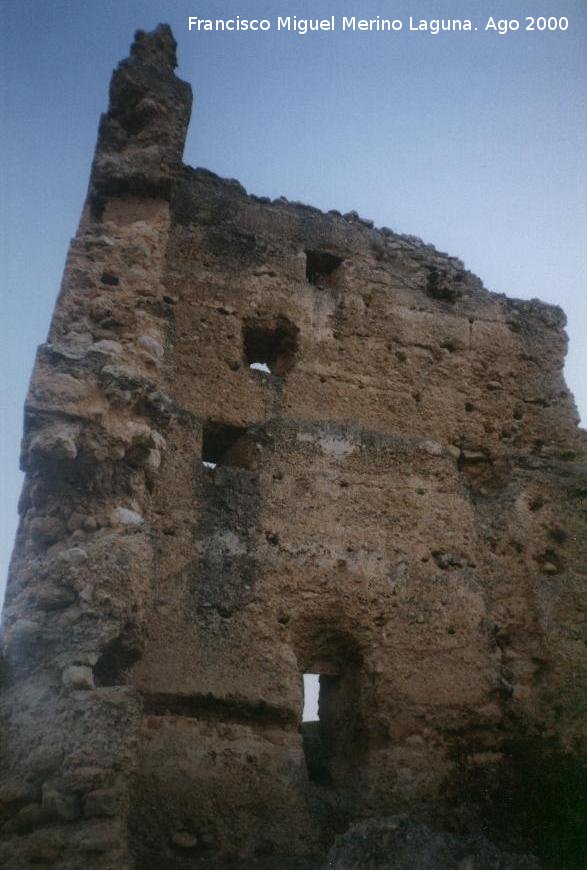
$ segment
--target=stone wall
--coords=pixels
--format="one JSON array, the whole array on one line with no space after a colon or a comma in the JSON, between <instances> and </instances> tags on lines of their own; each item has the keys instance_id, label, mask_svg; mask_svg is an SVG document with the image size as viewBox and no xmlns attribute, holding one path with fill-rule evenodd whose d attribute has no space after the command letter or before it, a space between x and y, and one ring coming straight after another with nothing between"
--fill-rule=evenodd
<instances>
[{"instance_id":1,"label":"stone wall","mask_svg":"<svg viewBox=\"0 0 587 870\"><path fill-rule=\"evenodd\" d=\"M112 76L109 112L102 118L84 215L70 251L48 341L39 350L26 404L22 464L27 473L4 613L2 676L1 857L7 869L39 864L58 868L321 867L336 836L360 820L406 812L452 838L490 827L497 792L519 795L519 747L532 747L540 763L574 764L582 748L585 651L579 620L584 604L585 440L561 373L567 341L561 309L489 293L459 260L351 214L323 213L306 205L248 195L238 183L180 164L191 104L191 88L174 76L175 44L168 27L136 35L131 54ZM566 820L548 843L521 837L502 820L489 833L506 846L538 852L565 848ZM320 726L301 726L304 672L321 673Z\"/></svg>"}]
</instances>

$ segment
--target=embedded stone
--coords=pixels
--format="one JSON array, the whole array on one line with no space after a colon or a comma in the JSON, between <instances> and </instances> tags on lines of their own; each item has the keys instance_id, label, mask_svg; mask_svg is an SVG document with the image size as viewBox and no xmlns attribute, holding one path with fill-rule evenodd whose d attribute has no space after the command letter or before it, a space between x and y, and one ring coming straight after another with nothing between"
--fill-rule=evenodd
<instances>
[{"instance_id":1,"label":"embedded stone","mask_svg":"<svg viewBox=\"0 0 587 870\"><path fill-rule=\"evenodd\" d=\"M96 853L103 853L108 852L117 846L117 831L112 825L108 824L101 825L99 824L83 832L77 841L77 845L81 852Z\"/></svg>"},{"instance_id":2,"label":"embedded stone","mask_svg":"<svg viewBox=\"0 0 587 870\"><path fill-rule=\"evenodd\" d=\"M67 607L76 601L76 595L74 591L68 588L59 586L47 585L42 590L37 596L37 600L39 608L46 611L59 610Z\"/></svg>"},{"instance_id":3,"label":"embedded stone","mask_svg":"<svg viewBox=\"0 0 587 870\"><path fill-rule=\"evenodd\" d=\"M36 621L24 619L19 619L4 629L4 636L6 644L18 647L25 647L34 644L37 640L41 631L41 625Z\"/></svg>"},{"instance_id":4,"label":"embedded stone","mask_svg":"<svg viewBox=\"0 0 587 870\"><path fill-rule=\"evenodd\" d=\"M35 517L30 522L29 527L31 538L36 542L40 544L52 544L61 538L65 531L64 523L58 517L48 516L43 517Z\"/></svg>"},{"instance_id":5,"label":"embedded stone","mask_svg":"<svg viewBox=\"0 0 587 870\"><path fill-rule=\"evenodd\" d=\"M91 345L88 352L109 356L118 356L122 354L123 348L119 342L108 339L102 339Z\"/></svg>"},{"instance_id":6,"label":"embedded stone","mask_svg":"<svg viewBox=\"0 0 587 870\"><path fill-rule=\"evenodd\" d=\"M86 666L74 666L66 667L62 674L62 682L65 688L75 690L89 690L94 688L94 679L92 669Z\"/></svg>"},{"instance_id":7,"label":"embedded stone","mask_svg":"<svg viewBox=\"0 0 587 870\"><path fill-rule=\"evenodd\" d=\"M28 757L28 769L37 776L45 776L57 770L61 763L63 758L63 753L57 746L49 746L43 743L34 747L31 751Z\"/></svg>"},{"instance_id":8,"label":"embedded stone","mask_svg":"<svg viewBox=\"0 0 587 870\"><path fill-rule=\"evenodd\" d=\"M155 449L151 449L148 454L146 466L152 473L156 473L159 469L161 465L161 455L160 451Z\"/></svg>"},{"instance_id":9,"label":"embedded stone","mask_svg":"<svg viewBox=\"0 0 587 870\"><path fill-rule=\"evenodd\" d=\"M421 445L422 450L430 455L434 456L438 456L442 455L444 451L443 447L440 443L430 440L425 440Z\"/></svg>"},{"instance_id":10,"label":"embedded stone","mask_svg":"<svg viewBox=\"0 0 587 870\"><path fill-rule=\"evenodd\" d=\"M59 554L59 558L66 563L73 565L78 565L87 561L88 557L87 551L84 548L75 546L63 551Z\"/></svg>"},{"instance_id":11,"label":"embedded stone","mask_svg":"<svg viewBox=\"0 0 587 870\"><path fill-rule=\"evenodd\" d=\"M29 451L30 456L37 454L55 460L67 460L71 461L76 458L78 453L76 440L79 432L79 427L71 426L64 426L60 427L52 427L37 434L30 442Z\"/></svg>"},{"instance_id":12,"label":"embedded stone","mask_svg":"<svg viewBox=\"0 0 587 870\"><path fill-rule=\"evenodd\" d=\"M85 518L83 522L83 527L86 532L93 532L97 530L99 526L98 520L94 517L90 516Z\"/></svg>"},{"instance_id":13,"label":"embedded stone","mask_svg":"<svg viewBox=\"0 0 587 870\"><path fill-rule=\"evenodd\" d=\"M152 383L133 367L126 365L111 363L102 368L100 374L101 379L113 382L120 388L134 392L141 391Z\"/></svg>"},{"instance_id":14,"label":"embedded stone","mask_svg":"<svg viewBox=\"0 0 587 870\"><path fill-rule=\"evenodd\" d=\"M143 525L145 522L144 518L137 512L127 508L121 507L116 507L111 514L111 521L114 525L135 526Z\"/></svg>"},{"instance_id":15,"label":"embedded stone","mask_svg":"<svg viewBox=\"0 0 587 870\"><path fill-rule=\"evenodd\" d=\"M153 336L147 334L139 337L138 344L155 360L160 361L164 355L164 348L160 341Z\"/></svg>"},{"instance_id":16,"label":"embedded stone","mask_svg":"<svg viewBox=\"0 0 587 870\"><path fill-rule=\"evenodd\" d=\"M173 833L171 840L173 846L178 849L186 851L193 851L198 845L198 838L196 835L184 830L180 830Z\"/></svg>"},{"instance_id":17,"label":"embedded stone","mask_svg":"<svg viewBox=\"0 0 587 870\"><path fill-rule=\"evenodd\" d=\"M31 831L40 826L46 821L47 817L45 812L41 805L36 803L27 805L23 807L10 819L4 825L3 830L7 833L16 833L23 834Z\"/></svg>"},{"instance_id":18,"label":"embedded stone","mask_svg":"<svg viewBox=\"0 0 587 870\"><path fill-rule=\"evenodd\" d=\"M42 807L47 817L52 819L66 821L71 821L77 818L80 814L77 798L73 795L65 795L58 787L51 783L44 783L42 790Z\"/></svg>"},{"instance_id":19,"label":"embedded stone","mask_svg":"<svg viewBox=\"0 0 587 870\"><path fill-rule=\"evenodd\" d=\"M60 857L66 846L67 841L63 832L57 831L40 830L34 832L28 841L27 848L29 861L34 864L54 864Z\"/></svg>"},{"instance_id":20,"label":"embedded stone","mask_svg":"<svg viewBox=\"0 0 587 870\"><path fill-rule=\"evenodd\" d=\"M7 781L6 783L0 786L0 807L5 808L16 803L23 802L30 794L30 787L21 782Z\"/></svg>"},{"instance_id":21,"label":"embedded stone","mask_svg":"<svg viewBox=\"0 0 587 870\"><path fill-rule=\"evenodd\" d=\"M120 793L113 789L98 789L87 794L84 804L84 815L89 818L92 817L112 817L117 815L120 807Z\"/></svg>"}]
</instances>

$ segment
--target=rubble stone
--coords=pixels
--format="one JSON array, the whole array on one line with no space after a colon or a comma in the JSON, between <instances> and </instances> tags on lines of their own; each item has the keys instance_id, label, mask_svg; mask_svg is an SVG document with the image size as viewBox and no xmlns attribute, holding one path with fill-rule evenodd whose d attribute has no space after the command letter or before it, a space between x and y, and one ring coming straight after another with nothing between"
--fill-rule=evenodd
<instances>
[{"instance_id":1,"label":"rubble stone","mask_svg":"<svg viewBox=\"0 0 587 870\"><path fill-rule=\"evenodd\" d=\"M86 666L74 666L66 667L62 675L62 681L64 686L69 689L78 690L88 690L94 688L94 683L92 669Z\"/></svg>"}]
</instances>

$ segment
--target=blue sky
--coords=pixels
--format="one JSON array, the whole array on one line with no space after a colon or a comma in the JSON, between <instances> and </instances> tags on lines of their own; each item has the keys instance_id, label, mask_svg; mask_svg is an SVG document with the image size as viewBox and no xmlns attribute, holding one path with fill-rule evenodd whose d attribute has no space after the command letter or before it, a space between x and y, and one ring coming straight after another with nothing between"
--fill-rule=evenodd
<instances>
[{"instance_id":1,"label":"blue sky","mask_svg":"<svg viewBox=\"0 0 587 870\"><path fill-rule=\"evenodd\" d=\"M108 83L113 67L127 54L134 30L169 21L179 44L179 75L193 84L195 103L184 161L240 180L251 193L302 200L322 208L352 209L400 232L413 233L460 258L492 289L525 299L535 296L563 306L569 318L570 351L566 375L585 419L587 415L585 283L585 106L587 6L579 0L402 2L303 0L298 2L147 0L5 0L0 4L1 146L2 330L0 494L0 591L16 527L16 504L22 480L17 470L23 403L36 346L45 339L69 241L75 232L87 186L99 115L106 108ZM348 15L401 18L406 23L401 33L263 33L188 33L187 16L270 18L288 14L311 18ZM567 32L516 32L503 37L483 30L487 17L524 19L526 15L568 17ZM407 31L408 16L416 18L472 18L478 32L431 35Z\"/></svg>"}]
</instances>

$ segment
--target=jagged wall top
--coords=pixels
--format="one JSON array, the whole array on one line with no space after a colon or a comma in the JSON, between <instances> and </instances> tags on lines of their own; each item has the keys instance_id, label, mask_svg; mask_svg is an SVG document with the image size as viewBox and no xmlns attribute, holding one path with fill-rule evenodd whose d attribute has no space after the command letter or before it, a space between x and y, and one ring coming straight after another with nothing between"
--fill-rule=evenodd
<instances>
[{"instance_id":1,"label":"jagged wall top","mask_svg":"<svg viewBox=\"0 0 587 870\"><path fill-rule=\"evenodd\" d=\"M152 33L137 29L131 49L131 57L139 59L160 66L166 66L173 70L177 67L177 57L176 53L177 43L168 24L159 24Z\"/></svg>"},{"instance_id":2,"label":"jagged wall top","mask_svg":"<svg viewBox=\"0 0 587 870\"><path fill-rule=\"evenodd\" d=\"M113 74L110 89L110 103L108 111L101 119L91 178L89 198L94 211L99 210L103 197L124 194L169 198L174 177L181 166L184 145L191 112L192 94L190 85L176 77L173 70L176 66L176 43L168 25L160 25L152 32L137 31L129 58L121 62Z\"/></svg>"}]
</instances>

